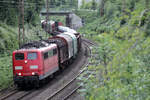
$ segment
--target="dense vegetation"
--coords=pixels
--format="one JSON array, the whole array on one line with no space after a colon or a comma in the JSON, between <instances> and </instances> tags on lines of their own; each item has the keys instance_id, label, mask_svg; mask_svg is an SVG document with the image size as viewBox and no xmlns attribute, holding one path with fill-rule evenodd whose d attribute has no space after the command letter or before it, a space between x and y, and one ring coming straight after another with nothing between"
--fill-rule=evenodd
<instances>
[{"instance_id":1,"label":"dense vegetation","mask_svg":"<svg viewBox=\"0 0 150 100\"><path fill-rule=\"evenodd\" d=\"M87 0L82 0L82 4L80 8L83 9L89 9L96 10L98 6L98 3L96 3L96 0L92 0L88 2L85 1Z\"/></svg>"},{"instance_id":2,"label":"dense vegetation","mask_svg":"<svg viewBox=\"0 0 150 100\"><path fill-rule=\"evenodd\" d=\"M99 46L94 48L93 51L94 56L89 60L91 64L88 68L88 70L83 73L79 78L82 82L80 83L83 87L80 91L85 97L88 100L150 100L150 84L149 86L150 80L150 30L149 26L150 22L150 15L149 4L148 0L109 0L105 1L104 15L94 12L97 14L97 18L93 19L91 12L85 14L78 12L80 16L84 17L86 21L86 26L79 30L81 33L85 34L87 38L91 38L98 43ZM88 15L89 17L85 17ZM86 76L89 75L89 77Z\"/></svg>"},{"instance_id":3,"label":"dense vegetation","mask_svg":"<svg viewBox=\"0 0 150 100\"><path fill-rule=\"evenodd\" d=\"M101 0L100 4L96 4L94 0L88 3L85 3L85 0L83 0L83 4L80 8L89 9L93 9L90 11L84 11L76 10L76 14L80 16L85 22L85 26L77 31L83 34L88 38L93 40L97 42L98 46L94 48L92 52L94 55L89 60L91 65L88 68L79 78L82 83L78 83L84 87L80 91L85 97L88 100L150 100L150 43L150 4L149 0ZM11 54L14 49L18 48L17 33L18 29L16 27L18 23L17 16L18 18L18 8L17 10L18 0L1 0L0 3L0 54L0 89L8 87L12 81L12 69ZM35 39L40 39L39 37L47 38L42 36L45 34L40 27L40 23L39 12L43 5L44 0L25 0L25 24L26 42ZM77 0L51 0L50 4L51 8L56 7L59 9L69 6L73 8L77 8ZM87 80L87 75L89 76Z\"/></svg>"},{"instance_id":4,"label":"dense vegetation","mask_svg":"<svg viewBox=\"0 0 150 100\"><path fill-rule=\"evenodd\" d=\"M57 9L55 8L60 9L61 9L64 10L62 9L68 10L73 8L76 9L77 8L78 0L50 0L49 5L50 9L53 8Z\"/></svg>"},{"instance_id":5,"label":"dense vegetation","mask_svg":"<svg viewBox=\"0 0 150 100\"><path fill-rule=\"evenodd\" d=\"M0 3L0 21L4 22L9 25L17 26L18 24L19 8L18 10L19 4L19 0L1 0ZM39 17L39 13L42 7L43 7L44 1L45 0L25 0L24 5L24 11L25 23L30 23L35 25L36 23L36 21L37 23L39 19L38 15Z\"/></svg>"},{"instance_id":6,"label":"dense vegetation","mask_svg":"<svg viewBox=\"0 0 150 100\"><path fill-rule=\"evenodd\" d=\"M5 88L12 85L13 81L12 80L12 51L18 49L18 27L18 19L19 13L18 9L19 1L17 0L1 0L0 3L0 89ZM39 14L40 10L43 5L43 0L26 0L25 3L25 24L25 39L26 41L30 41L34 39L40 39L39 36L43 36L43 34L46 35L42 30L40 27L40 19ZM43 39L45 37L44 35Z\"/></svg>"},{"instance_id":7,"label":"dense vegetation","mask_svg":"<svg viewBox=\"0 0 150 100\"><path fill-rule=\"evenodd\" d=\"M18 48L18 41L16 40L17 36L17 32L16 28L12 28L12 27L5 25L7 24L1 23L0 24L0 80L1 78L0 83L0 88L5 88L9 85L12 85L12 64L11 59L12 59L11 55L13 50L17 48Z\"/></svg>"}]
</instances>

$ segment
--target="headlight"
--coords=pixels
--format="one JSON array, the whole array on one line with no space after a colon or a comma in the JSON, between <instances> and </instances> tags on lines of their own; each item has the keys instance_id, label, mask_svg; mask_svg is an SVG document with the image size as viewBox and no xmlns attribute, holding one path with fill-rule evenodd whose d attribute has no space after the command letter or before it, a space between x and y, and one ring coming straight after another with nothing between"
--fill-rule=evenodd
<instances>
[{"instance_id":1,"label":"headlight","mask_svg":"<svg viewBox=\"0 0 150 100\"><path fill-rule=\"evenodd\" d=\"M19 76L21 76L21 73L18 73Z\"/></svg>"},{"instance_id":2,"label":"headlight","mask_svg":"<svg viewBox=\"0 0 150 100\"><path fill-rule=\"evenodd\" d=\"M30 69L38 69L38 66L37 65L34 65L30 66Z\"/></svg>"},{"instance_id":3,"label":"headlight","mask_svg":"<svg viewBox=\"0 0 150 100\"><path fill-rule=\"evenodd\" d=\"M32 75L35 75L35 72L32 72Z\"/></svg>"},{"instance_id":4,"label":"headlight","mask_svg":"<svg viewBox=\"0 0 150 100\"><path fill-rule=\"evenodd\" d=\"M22 70L24 68L21 66L15 66L15 70Z\"/></svg>"}]
</instances>

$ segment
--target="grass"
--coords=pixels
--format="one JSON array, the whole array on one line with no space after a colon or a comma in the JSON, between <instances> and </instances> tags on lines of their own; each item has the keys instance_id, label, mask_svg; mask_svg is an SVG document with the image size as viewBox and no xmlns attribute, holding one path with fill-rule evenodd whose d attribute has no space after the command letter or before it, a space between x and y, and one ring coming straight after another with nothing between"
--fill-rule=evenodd
<instances>
[{"instance_id":1,"label":"grass","mask_svg":"<svg viewBox=\"0 0 150 100\"><path fill-rule=\"evenodd\" d=\"M17 36L17 30L16 30L17 28L12 27L8 26L5 24L0 22L0 89L3 89L9 87L13 82L12 64L12 57L11 55L12 51L18 47L17 45L18 41L16 40Z\"/></svg>"},{"instance_id":2,"label":"grass","mask_svg":"<svg viewBox=\"0 0 150 100\"><path fill-rule=\"evenodd\" d=\"M12 56L0 56L0 89L3 89L8 87L14 82L12 81L13 79L12 64Z\"/></svg>"}]
</instances>

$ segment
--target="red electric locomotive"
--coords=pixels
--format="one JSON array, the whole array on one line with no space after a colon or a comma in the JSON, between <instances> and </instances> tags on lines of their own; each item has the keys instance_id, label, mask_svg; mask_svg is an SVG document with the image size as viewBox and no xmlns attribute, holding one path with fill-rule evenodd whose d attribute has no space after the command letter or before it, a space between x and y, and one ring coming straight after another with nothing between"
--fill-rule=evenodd
<instances>
[{"instance_id":1,"label":"red electric locomotive","mask_svg":"<svg viewBox=\"0 0 150 100\"><path fill-rule=\"evenodd\" d=\"M17 50L13 52L13 66L14 82L18 85L20 86L21 85L24 83L33 83L38 84L39 82L39 80L41 80L52 74L58 70L59 69L58 64L58 54L57 45L55 44L50 44L49 46L40 48L36 49L38 48L23 49Z\"/></svg>"}]
</instances>

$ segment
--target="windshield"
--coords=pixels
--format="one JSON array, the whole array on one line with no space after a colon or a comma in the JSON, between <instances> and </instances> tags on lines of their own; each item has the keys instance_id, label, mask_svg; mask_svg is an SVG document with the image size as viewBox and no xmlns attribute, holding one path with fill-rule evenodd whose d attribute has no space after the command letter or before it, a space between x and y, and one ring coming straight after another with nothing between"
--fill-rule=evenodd
<instances>
[{"instance_id":1,"label":"windshield","mask_svg":"<svg viewBox=\"0 0 150 100\"><path fill-rule=\"evenodd\" d=\"M18 60L24 60L24 53L16 53L15 55L15 59Z\"/></svg>"},{"instance_id":2,"label":"windshield","mask_svg":"<svg viewBox=\"0 0 150 100\"><path fill-rule=\"evenodd\" d=\"M27 59L29 60L33 60L37 59L37 53L28 53Z\"/></svg>"}]
</instances>

